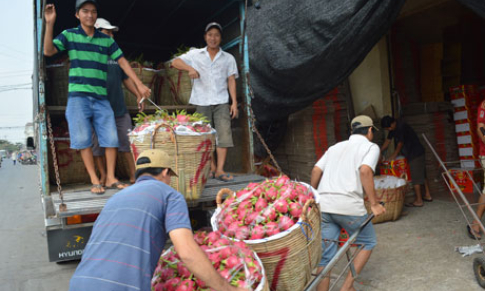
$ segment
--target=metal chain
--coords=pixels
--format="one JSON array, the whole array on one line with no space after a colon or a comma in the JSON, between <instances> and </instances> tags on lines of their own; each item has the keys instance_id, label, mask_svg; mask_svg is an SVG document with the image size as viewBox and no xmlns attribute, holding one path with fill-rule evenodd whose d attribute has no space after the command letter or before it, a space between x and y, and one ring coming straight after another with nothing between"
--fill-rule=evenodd
<instances>
[{"instance_id":1,"label":"metal chain","mask_svg":"<svg viewBox=\"0 0 485 291\"><path fill-rule=\"evenodd\" d=\"M54 140L53 135L52 126L50 116L51 115L47 114L47 122L49 139L50 143L50 147L52 152L53 163L54 167L57 186L58 191L61 202L59 209L60 212L67 210L67 206L64 203L62 189L59 175L59 171L57 157Z\"/></svg>"},{"instance_id":2,"label":"metal chain","mask_svg":"<svg viewBox=\"0 0 485 291\"><path fill-rule=\"evenodd\" d=\"M256 120L251 104L247 104L247 105L249 109L251 122L252 131L255 132L258 137L258 138L264 147L266 151L270 157L274 165L280 173L283 173L281 168L263 138L256 126ZM254 94L252 89L249 83L249 72L247 75L247 82L251 99L254 99Z\"/></svg>"}]
</instances>

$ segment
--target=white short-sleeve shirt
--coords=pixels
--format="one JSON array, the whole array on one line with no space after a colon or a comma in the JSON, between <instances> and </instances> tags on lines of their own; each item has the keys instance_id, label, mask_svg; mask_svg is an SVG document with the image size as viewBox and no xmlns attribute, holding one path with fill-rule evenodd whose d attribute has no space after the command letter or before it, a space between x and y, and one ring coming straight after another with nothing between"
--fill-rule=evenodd
<instances>
[{"instance_id":1,"label":"white short-sleeve shirt","mask_svg":"<svg viewBox=\"0 0 485 291\"><path fill-rule=\"evenodd\" d=\"M194 80L190 99L189 103L194 105L205 106L223 104L227 104L229 101L228 84L228 78L233 75L237 78L239 78L237 66L235 59L232 55L220 49L212 61L206 47L201 49L192 49L179 57L183 61L188 65L194 68L199 73L200 78Z\"/></svg>"},{"instance_id":2,"label":"white short-sleeve shirt","mask_svg":"<svg viewBox=\"0 0 485 291\"><path fill-rule=\"evenodd\" d=\"M367 213L365 208L363 199L364 193L362 184L360 178L360 166L365 165L371 167L374 172L380 155L380 150L378 146L368 140L365 136L359 134L355 134L350 136L349 140L341 142L329 148L319 161L315 165L323 171L323 175L320 181L317 189L320 195L320 208L322 212L346 215L361 216Z\"/></svg>"}]
</instances>

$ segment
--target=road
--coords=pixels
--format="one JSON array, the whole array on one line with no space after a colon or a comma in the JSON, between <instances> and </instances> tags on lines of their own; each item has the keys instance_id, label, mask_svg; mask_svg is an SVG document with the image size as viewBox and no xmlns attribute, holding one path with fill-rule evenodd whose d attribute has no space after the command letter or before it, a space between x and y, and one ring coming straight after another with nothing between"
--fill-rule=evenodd
<instances>
[{"instance_id":1,"label":"road","mask_svg":"<svg viewBox=\"0 0 485 291\"><path fill-rule=\"evenodd\" d=\"M483 256L483 254L464 258L453 250L455 246L471 245L477 243L466 236L464 219L455 203L444 197L428 204L423 208L405 208L402 217L397 221L375 225L379 243L367 265L357 280L356 287L362 291L408 291L440 291L483 290L476 282L472 268L473 258ZM2 202L0 206L0 291L63 291L68 290L69 280L79 262L72 262L57 264L48 262L46 238L44 231L43 214L39 197L38 182L38 166L13 166L11 160L4 160L0 172L0 195Z\"/></svg>"},{"instance_id":2,"label":"road","mask_svg":"<svg viewBox=\"0 0 485 291\"><path fill-rule=\"evenodd\" d=\"M34 165L19 165L13 166L12 160L5 159L0 170L0 195L1 199L0 208L0 236L1 240L0 255L0 290L5 291L24 291L28 290L43 291L63 291L68 290L69 281L78 263L72 262L59 264L48 262L47 245L44 229L43 212L41 206L38 184L38 167Z\"/></svg>"}]
</instances>

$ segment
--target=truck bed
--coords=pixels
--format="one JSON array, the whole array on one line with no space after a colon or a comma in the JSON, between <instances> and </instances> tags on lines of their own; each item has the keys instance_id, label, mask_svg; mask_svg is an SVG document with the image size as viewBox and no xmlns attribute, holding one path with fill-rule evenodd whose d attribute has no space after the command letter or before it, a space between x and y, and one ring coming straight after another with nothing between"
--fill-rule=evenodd
<instances>
[{"instance_id":1,"label":"truck bed","mask_svg":"<svg viewBox=\"0 0 485 291\"><path fill-rule=\"evenodd\" d=\"M61 201L56 187L52 187L51 197L57 216L62 218L77 215L99 213L106 203L109 198L120 190L109 189L102 195L95 195L90 192L90 185L83 184L81 185L67 185L63 187L64 201L67 207L67 210L63 212L59 212L59 207ZM250 174L252 175L235 175L233 181L229 182L225 182L214 179L209 179L200 198L194 201L188 201L187 203L189 207L196 207L204 203L208 204L213 203L219 190L223 188L228 188L235 191L241 189L249 183L263 181L266 177Z\"/></svg>"}]
</instances>

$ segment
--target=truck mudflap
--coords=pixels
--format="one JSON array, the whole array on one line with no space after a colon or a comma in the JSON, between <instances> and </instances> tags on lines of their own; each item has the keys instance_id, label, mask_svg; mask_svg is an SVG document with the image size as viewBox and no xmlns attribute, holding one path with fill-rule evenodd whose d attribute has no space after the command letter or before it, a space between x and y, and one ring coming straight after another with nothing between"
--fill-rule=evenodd
<instances>
[{"instance_id":1,"label":"truck mudflap","mask_svg":"<svg viewBox=\"0 0 485 291\"><path fill-rule=\"evenodd\" d=\"M80 260L85 247L89 239L92 229L92 225L83 227L68 229L57 229L47 230L47 243L49 259L50 262L55 262L75 260Z\"/></svg>"}]
</instances>

